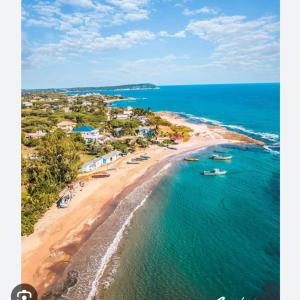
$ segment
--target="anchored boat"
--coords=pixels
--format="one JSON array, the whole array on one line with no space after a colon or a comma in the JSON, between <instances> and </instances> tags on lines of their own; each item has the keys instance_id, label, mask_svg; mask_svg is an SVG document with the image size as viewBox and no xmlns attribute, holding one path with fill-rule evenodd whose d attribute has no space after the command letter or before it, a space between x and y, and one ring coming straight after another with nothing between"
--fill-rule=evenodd
<instances>
[{"instance_id":1,"label":"anchored boat","mask_svg":"<svg viewBox=\"0 0 300 300\"><path fill-rule=\"evenodd\" d=\"M232 155L224 156L218 155L214 155L210 157L212 158L210 159L217 160L231 160L232 159Z\"/></svg>"},{"instance_id":2,"label":"anchored boat","mask_svg":"<svg viewBox=\"0 0 300 300\"><path fill-rule=\"evenodd\" d=\"M214 169L210 171L204 171L203 170L202 175L208 176L219 175L224 175L228 172L227 171L218 169L217 167L216 169Z\"/></svg>"},{"instance_id":3,"label":"anchored boat","mask_svg":"<svg viewBox=\"0 0 300 300\"><path fill-rule=\"evenodd\" d=\"M191 162L199 161L199 159L191 157L185 157L184 160L187 161L193 161Z\"/></svg>"}]
</instances>

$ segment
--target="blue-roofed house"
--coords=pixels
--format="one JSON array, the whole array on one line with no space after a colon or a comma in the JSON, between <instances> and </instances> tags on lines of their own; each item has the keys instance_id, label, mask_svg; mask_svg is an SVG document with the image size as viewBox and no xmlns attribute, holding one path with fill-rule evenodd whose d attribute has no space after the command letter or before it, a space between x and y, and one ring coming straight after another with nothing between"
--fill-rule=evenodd
<instances>
[{"instance_id":1,"label":"blue-roofed house","mask_svg":"<svg viewBox=\"0 0 300 300\"><path fill-rule=\"evenodd\" d=\"M87 143L98 142L102 141L103 140L103 136L99 134L99 130L94 128L95 127L87 126L82 126L75 128L71 131L74 133L80 133L81 135Z\"/></svg>"},{"instance_id":2,"label":"blue-roofed house","mask_svg":"<svg viewBox=\"0 0 300 300\"><path fill-rule=\"evenodd\" d=\"M93 127L89 126L80 126L75 128L74 128L72 132L85 133L89 133L98 132L98 130Z\"/></svg>"}]
</instances>

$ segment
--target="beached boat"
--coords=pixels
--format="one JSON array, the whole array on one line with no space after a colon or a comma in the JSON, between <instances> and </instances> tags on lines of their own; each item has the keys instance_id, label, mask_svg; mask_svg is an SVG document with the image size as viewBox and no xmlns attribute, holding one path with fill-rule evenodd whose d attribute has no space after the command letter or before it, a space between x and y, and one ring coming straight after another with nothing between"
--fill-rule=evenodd
<instances>
[{"instance_id":1,"label":"beached boat","mask_svg":"<svg viewBox=\"0 0 300 300\"><path fill-rule=\"evenodd\" d=\"M139 164L139 162L137 161L128 161L127 164Z\"/></svg>"},{"instance_id":2,"label":"beached boat","mask_svg":"<svg viewBox=\"0 0 300 300\"><path fill-rule=\"evenodd\" d=\"M186 161L190 161L194 162L199 161L199 159L191 157L185 157L184 160Z\"/></svg>"},{"instance_id":3,"label":"beached boat","mask_svg":"<svg viewBox=\"0 0 300 300\"><path fill-rule=\"evenodd\" d=\"M97 173L92 175L92 178L105 178L110 176L110 174L106 173L102 172L104 173Z\"/></svg>"},{"instance_id":4,"label":"beached boat","mask_svg":"<svg viewBox=\"0 0 300 300\"><path fill-rule=\"evenodd\" d=\"M170 146L166 148L173 150L179 150L175 147L172 147Z\"/></svg>"},{"instance_id":5,"label":"beached boat","mask_svg":"<svg viewBox=\"0 0 300 300\"><path fill-rule=\"evenodd\" d=\"M132 161L142 161L145 160L139 157L135 158L133 158Z\"/></svg>"},{"instance_id":6,"label":"beached boat","mask_svg":"<svg viewBox=\"0 0 300 300\"><path fill-rule=\"evenodd\" d=\"M143 160L147 160L150 159L150 156L142 155L139 157Z\"/></svg>"},{"instance_id":7,"label":"beached boat","mask_svg":"<svg viewBox=\"0 0 300 300\"><path fill-rule=\"evenodd\" d=\"M63 196L57 201L57 207L60 208L67 208L69 205L71 200L71 196L72 195L68 194Z\"/></svg>"},{"instance_id":8,"label":"beached boat","mask_svg":"<svg viewBox=\"0 0 300 300\"><path fill-rule=\"evenodd\" d=\"M210 157L212 158L210 159L217 160L231 160L232 159L232 155L224 156L218 155L214 155Z\"/></svg>"},{"instance_id":9,"label":"beached boat","mask_svg":"<svg viewBox=\"0 0 300 300\"><path fill-rule=\"evenodd\" d=\"M210 171L204 171L200 174L208 176L219 175L224 175L228 172L227 171L218 169L217 167L216 169L214 169Z\"/></svg>"}]
</instances>

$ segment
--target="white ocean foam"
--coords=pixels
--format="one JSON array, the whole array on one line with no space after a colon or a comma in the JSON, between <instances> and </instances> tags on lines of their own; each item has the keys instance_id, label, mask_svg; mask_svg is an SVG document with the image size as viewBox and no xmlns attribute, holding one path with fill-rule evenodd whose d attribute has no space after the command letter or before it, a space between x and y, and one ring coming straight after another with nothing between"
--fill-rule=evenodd
<instances>
[{"instance_id":1,"label":"white ocean foam","mask_svg":"<svg viewBox=\"0 0 300 300\"><path fill-rule=\"evenodd\" d=\"M250 134L261 137L262 139L267 140L273 142L278 141L279 137L279 135L277 134L265 132L258 132L244 127L239 125L233 125L229 124L229 125L223 123L217 120L207 118L203 117L198 117L192 114L180 112L179 114L183 115L189 119L194 120L198 120L201 122L224 127L229 128L234 130L238 130L242 132Z\"/></svg>"},{"instance_id":2,"label":"white ocean foam","mask_svg":"<svg viewBox=\"0 0 300 300\"><path fill-rule=\"evenodd\" d=\"M133 211L130 214L117 233L114 239L108 248L104 256L101 258L100 265L96 274L96 276L92 284L91 290L87 298L87 300L92 300L96 293L97 289L97 285L99 280L102 276L106 268L106 267L114 253L117 251L118 246L122 239L123 235L124 232L126 228L130 223L133 217L135 212L141 207L143 206L150 194L149 192L144 198L139 205L137 205Z\"/></svg>"},{"instance_id":3,"label":"white ocean foam","mask_svg":"<svg viewBox=\"0 0 300 300\"><path fill-rule=\"evenodd\" d=\"M117 250L120 243L127 227L130 223L135 213L139 208L143 206L151 193L151 190L143 199L140 203L141 204L137 205L127 218L117 233L114 239L106 251L105 255L101 258L100 265L96 274L96 276L92 284L91 290L87 298L87 300L92 300L96 293L98 283L104 272L113 255ZM164 172L171 167L172 163L168 163L159 170L152 178L152 179L156 177L161 175ZM113 278L110 278L109 280L105 282L105 287L106 289L113 280ZM114 273L116 270L115 268Z\"/></svg>"},{"instance_id":4,"label":"white ocean foam","mask_svg":"<svg viewBox=\"0 0 300 300\"><path fill-rule=\"evenodd\" d=\"M273 154L278 155L280 154L280 152L276 150L273 150L271 147L271 146L266 145L262 147L264 148L264 149Z\"/></svg>"}]
</instances>

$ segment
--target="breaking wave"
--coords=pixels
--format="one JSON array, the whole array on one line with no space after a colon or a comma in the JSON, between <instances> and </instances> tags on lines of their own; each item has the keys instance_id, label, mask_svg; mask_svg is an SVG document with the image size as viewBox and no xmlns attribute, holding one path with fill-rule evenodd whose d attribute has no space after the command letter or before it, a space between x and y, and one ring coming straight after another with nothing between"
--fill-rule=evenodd
<instances>
[{"instance_id":1,"label":"breaking wave","mask_svg":"<svg viewBox=\"0 0 300 300\"><path fill-rule=\"evenodd\" d=\"M197 122L204 123L212 125L220 126L234 130L243 133L245 133L251 136L262 140L268 144L263 148L273 154L279 154L280 152L280 137L278 134L272 133L255 131L251 129L248 129L240 125L226 124L225 124L220 121L203 117L199 117L192 114L181 112L175 112L179 115L187 119L192 122Z\"/></svg>"}]
</instances>

